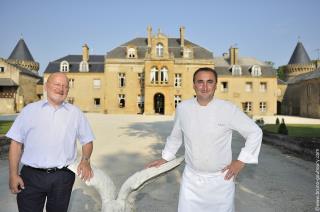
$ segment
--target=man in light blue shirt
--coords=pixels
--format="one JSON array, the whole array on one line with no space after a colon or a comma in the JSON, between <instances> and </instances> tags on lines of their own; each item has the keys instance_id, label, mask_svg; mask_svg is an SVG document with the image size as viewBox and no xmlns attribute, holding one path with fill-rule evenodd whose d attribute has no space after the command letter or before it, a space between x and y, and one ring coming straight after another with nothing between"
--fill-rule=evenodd
<instances>
[{"instance_id":1,"label":"man in light blue shirt","mask_svg":"<svg viewBox=\"0 0 320 212\"><path fill-rule=\"evenodd\" d=\"M6 136L12 139L9 152L9 186L12 193L17 194L17 200L19 211L28 212L42 212L45 202L47 211L67 211L73 184L75 179L74 174L66 167L76 160L77 149L76 148L77 138L82 146L82 159L78 166L78 174L84 180L89 180L93 175L90 163L90 157L92 153L94 136L92 131L86 118L80 109L68 103L64 102L67 96L69 88L67 76L62 73L55 73L50 75L45 85L45 89L47 93L47 100L43 100L27 105L18 116ZM23 165L19 176L19 166L20 158Z\"/></svg>"}]
</instances>

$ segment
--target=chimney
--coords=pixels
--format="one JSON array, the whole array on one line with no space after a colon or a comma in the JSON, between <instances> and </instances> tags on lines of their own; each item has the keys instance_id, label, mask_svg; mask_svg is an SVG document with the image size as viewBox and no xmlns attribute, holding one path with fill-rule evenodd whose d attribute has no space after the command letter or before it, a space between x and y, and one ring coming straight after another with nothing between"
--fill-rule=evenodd
<instances>
[{"instance_id":1,"label":"chimney","mask_svg":"<svg viewBox=\"0 0 320 212\"><path fill-rule=\"evenodd\" d=\"M148 48L151 48L151 43L152 29L150 25L147 27L147 28L148 42L147 40L148 46Z\"/></svg>"},{"instance_id":2,"label":"chimney","mask_svg":"<svg viewBox=\"0 0 320 212\"><path fill-rule=\"evenodd\" d=\"M184 42L185 32L185 28L186 27L182 26L180 28L180 45L183 50L184 47Z\"/></svg>"},{"instance_id":3,"label":"chimney","mask_svg":"<svg viewBox=\"0 0 320 212\"><path fill-rule=\"evenodd\" d=\"M82 60L88 62L89 58L89 46L88 48L87 44L84 44L82 47Z\"/></svg>"},{"instance_id":4,"label":"chimney","mask_svg":"<svg viewBox=\"0 0 320 212\"><path fill-rule=\"evenodd\" d=\"M232 47L231 46L229 50L230 60L230 64L233 65L237 65L238 63L238 48Z\"/></svg>"}]
</instances>

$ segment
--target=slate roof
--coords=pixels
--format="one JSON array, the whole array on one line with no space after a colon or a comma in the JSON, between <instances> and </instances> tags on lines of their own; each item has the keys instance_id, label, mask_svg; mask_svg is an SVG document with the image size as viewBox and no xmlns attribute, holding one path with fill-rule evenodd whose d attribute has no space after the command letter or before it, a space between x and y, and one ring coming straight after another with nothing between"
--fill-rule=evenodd
<instances>
[{"instance_id":1,"label":"slate roof","mask_svg":"<svg viewBox=\"0 0 320 212\"><path fill-rule=\"evenodd\" d=\"M79 66L82 60L82 55L68 55L59 59L49 63L44 72L45 73L50 73L59 72L60 70L60 64L63 60L68 62L70 66L69 68L69 72L73 73L75 72L79 72ZM91 55L90 54L88 64L89 62L89 72L102 73L104 72L104 55Z\"/></svg>"},{"instance_id":2,"label":"slate roof","mask_svg":"<svg viewBox=\"0 0 320 212\"><path fill-rule=\"evenodd\" d=\"M309 80L313 79L320 78L320 68L319 68L315 70L314 71L302 74L299 75L287 81L288 85L289 84L297 83L302 81Z\"/></svg>"},{"instance_id":3,"label":"slate roof","mask_svg":"<svg viewBox=\"0 0 320 212\"><path fill-rule=\"evenodd\" d=\"M290 59L288 64L307 64L311 63L311 61L302 43L300 42L298 42Z\"/></svg>"},{"instance_id":4,"label":"slate roof","mask_svg":"<svg viewBox=\"0 0 320 212\"><path fill-rule=\"evenodd\" d=\"M13 87L18 86L12 79L8 78L0 78L0 86L4 86Z\"/></svg>"},{"instance_id":5,"label":"slate roof","mask_svg":"<svg viewBox=\"0 0 320 212\"><path fill-rule=\"evenodd\" d=\"M126 56L127 46L135 46L137 49L138 58L142 59L145 58L146 53L148 48L147 39L148 38L138 37L117 47L112 50L108 52L106 58L109 59L123 59L127 58ZM186 46L190 46L193 50L193 58L196 59L213 59L213 54L209 51L202 47L187 40L185 40L184 45ZM181 51L180 42L180 38L168 38L169 54L173 53L174 57L177 58L182 58Z\"/></svg>"},{"instance_id":6,"label":"slate roof","mask_svg":"<svg viewBox=\"0 0 320 212\"><path fill-rule=\"evenodd\" d=\"M240 65L242 70L242 75L240 76L251 76L251 69L253 65L258 65L261 67L261 71L262 75L261 76L271 77L275 77L276 75L276 70L271 66L267 64L252 57L239 57L238 60L238 65ZM223 57L216 57L212 60L214 61L215 69L217 71L218 75L232 75L232 66L229 62L229 59L227 59Z\"/></svg>"},{"instance_id":7,"label":"slate roof","mask_svg":"<svg viewBox=\"0 0 320 212\"><path fill-rule=\"evenodd\" d=\"M24 40L21 38L16 45L14 49L10 55L8 59L16 60L33 61L34 63L34 60Z\"/></svg>"}]
</instances>

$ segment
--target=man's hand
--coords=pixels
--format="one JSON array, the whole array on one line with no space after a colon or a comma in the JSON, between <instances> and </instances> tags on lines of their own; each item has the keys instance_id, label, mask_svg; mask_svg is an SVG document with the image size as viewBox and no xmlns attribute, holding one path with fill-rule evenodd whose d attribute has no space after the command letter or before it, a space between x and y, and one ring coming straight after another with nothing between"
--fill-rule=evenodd
<instances>
[{"instance_id":1,"label":"man's hand","mask_svg":"<svg viewBox=\"0 0 320 212\"><path fill-rule=\"evenodd\" d=\"M16 194L22 191L20 190L26 188L24 187L24 183L22 179L19 175L14 175L9 177L9 187L11 191L14 194Z\"/></svg>"},{"instance_id":2,"label":"man's hand","mask_svg":"<svg viewBox=\"0 0 320 212\"><path fill-rule=\"evenodd\" d=\"M226 172L224 171L228 170L224 178L226 180L230 180L233 176L235 181L235 179L241 170L244 168L245 164L246 163L242 163L244 162L237 160L235 160L233 161L229 165L222 169L222 172Z\"/></svg>"},{"instance_id":3,"label":"man's hand","mask_svg":"<svg viewBox=\"0 0 320 212\"><path fill-rule=\"evenodd\" d=\"M145 166L145 168L158 167L167 162L169 162L163 159L159 159L154 161L153 161L149 163Z\"/></svg>"},{"instance_id":4,"label":"man's hand","mask_svg":"<svg viewBox=\"0 0 320 212\"><path fill-rule=\"evenodd\" d=\"M90 162L86 160L81 160L81 161L78 166L77 171L78 176L80 176L81 180L85 181L89 181L93 176L93 172L91 168Z\"/></svg>"}]
</instances>

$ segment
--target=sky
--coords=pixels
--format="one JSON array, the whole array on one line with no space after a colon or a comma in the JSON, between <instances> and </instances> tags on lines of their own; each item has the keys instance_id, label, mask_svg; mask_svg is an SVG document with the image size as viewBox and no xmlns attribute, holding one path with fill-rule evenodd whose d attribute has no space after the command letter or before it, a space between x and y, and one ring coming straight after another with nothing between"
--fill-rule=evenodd
<instances>
[{"instance_id":1,"label":"sky","mask_svg":"<svg viewBox=\"0 0 320 212\"><path fill-rule=\"evenodd\" d=\"M40 63L40 75L50 62L70 54L82 54L82 47L86 42L90 49L90 54L96 54L103 55L120 45L134 38L147 36L147 26L151 25L154 33L159 30L169 37L179 37L179 27L184 26L186 39L203 47L212 52L214 56L220 56L232 46L238 47L240 56L247 56L254 57L262 61L273 61L276 67L287 64L298 41L302 42L311 59L319 58L320 40L320 0L314 0L226 0L222 1L212 0L132 0L128 1L122 0L27 0L0 0L1 9L0 58L8 58L20 38L24 39L34 59Z\"/></svg>"}]
</instances>

